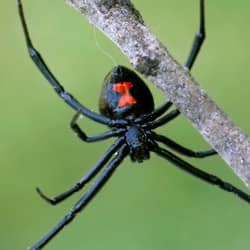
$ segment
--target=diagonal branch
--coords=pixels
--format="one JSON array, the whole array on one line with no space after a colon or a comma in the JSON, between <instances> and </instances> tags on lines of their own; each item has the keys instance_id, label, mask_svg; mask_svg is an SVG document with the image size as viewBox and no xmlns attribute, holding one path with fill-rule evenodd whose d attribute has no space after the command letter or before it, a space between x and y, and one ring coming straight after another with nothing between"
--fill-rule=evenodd
<instances>
[{"instance_id":1,"label":"diagonal branch","mask_svg":"<svg viewBox=\"0 0 250 250\"><path fill-rule=\"evenodd\" d=\"M167 50L146 27L140 14L135 8L130 0L65 0L75 8L117 45L128 58L130 62L136 70L152 81L155 85L159 87L163 92L191 122L194 127L199 131L208 142L232 168L248 187L250 187L250 138L241 131L232 121L214 102L190 75L189 71L180 64L171 56Z\"/></svg>"}]
</instances>

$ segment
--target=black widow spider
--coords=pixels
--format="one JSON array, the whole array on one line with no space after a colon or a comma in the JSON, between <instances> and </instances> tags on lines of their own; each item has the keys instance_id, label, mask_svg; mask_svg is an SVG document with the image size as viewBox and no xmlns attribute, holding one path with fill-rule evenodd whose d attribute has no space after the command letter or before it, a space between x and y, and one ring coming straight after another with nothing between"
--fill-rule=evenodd
<instances>
[{"instance_id":1,"label":"black widow spider","mask_svg":"<svg viewBox=\"0 0 250 250\"><path fill-rule=\"evenodd\" d=\"M189 157L202 158L216 154L216 150L200 151L196 152L182 146L164 136L151 131L169 122L178 116L181 113L176 109L163 116L162 115L169 109L172 104L170 100L155 110L152 94L145 84L134 72L123 66L116 66L105 77L99 102L99 109L101 114L94 113L77 101L71 94L67 93L46 65L42 57L39 53L33 46L30 38L24 16L21 0L17 0L19 13L24 32L29 54L33 61L44 76L49 82L60 97L77 112L71 121L70 126L80 139L86 142L94 142L114 137L118 137L116 140L104 154L92 169L75 184L72 188L53 198L49 198L43 194L38 187L37 191L42 198L50 204L55 205L61 202L76 192L83 188L85 184L92 180L105 165L106 166L92 186L73 207L62 220L34 245L30 249L35 250L43 247L62 230L64 226L70 223L80 211L84 209L109 179L126 156L129 156L133 162L141 162L150 158L150 152L153 152L172 163L177 167L198 178L210 184L215 185L224 190L235 194L245 201L250 202L250 196L229 183L225 182L219 178L203 171L191 165L166 149L158 145L160 143L181 154ZM205 20L204 0L200 0L200 27L199 31L195 36L191 51L185 65L190 71L197 56L205 37ZM77 120L81 114L97 122L108 126L110 130L101 134L91 136L87 136L77 124Z\"/></svg>"}]
</instances>

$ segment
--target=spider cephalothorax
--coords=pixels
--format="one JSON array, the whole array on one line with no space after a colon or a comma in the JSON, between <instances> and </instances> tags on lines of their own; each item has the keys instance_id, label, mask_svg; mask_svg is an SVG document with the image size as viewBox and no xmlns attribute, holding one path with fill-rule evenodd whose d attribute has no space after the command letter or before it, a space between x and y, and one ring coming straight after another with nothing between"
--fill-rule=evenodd
<instances>
[{"instance_id":1,"label":"spider cephalothorax","mask_svg":"<svg viewBox=\"0 0 250 250\"><path fill-rule=\"evenodd\" d=\"M172 102L167 102L158 108L154 110L154 104L152 94L144 82L134 72L123 66L117 66L111 70L105 78L99 102L99 109L101 114L96 113L88 109L65 90L49 69L42 57L32 44L26 24L22 7L21 0L17 0L19 13L24 32L29 54L35 64L48 81L59 96L72 108L77 111L70 124L71 127L81 140L85 142L94 142L107 139L111 137L116 137L115 141L107 150L92 169L75 184L72 188L53 198L49 198L40 191L39 187L37 190L41 197L49 203L55 205L61 202L73 194L81 189L98 174L99 175L91 187L56 226L51 229L43 238L30 248L33 250L37 250L43 247L68 224L76 217L77 213L84 209L87 205L109 179L125 157L130 156L132 161L141 162L149 158L151 151L170 162L177 167L198 178L206 182L217 186L226 191L234 193L244 200L250 202L249 195L230 184L213 175L205 172L193 166L168 150L168 148L180 154L191 157L202 158L216 154L215 150L201 151L196 152L184 147L170 139L153 131L155 129L169 122L178 116L180 113L176 108L165 115L165 113L171 106ZM200 0L200 31L196 34L192 49L185 65L189 69L191 69L205 36L204 17L204 0ZM105 125L110 129L106 132L88 137L81 129L77 123L78 118L80 114L85 116L96 122Z\"/></svg>"}]
</instances>

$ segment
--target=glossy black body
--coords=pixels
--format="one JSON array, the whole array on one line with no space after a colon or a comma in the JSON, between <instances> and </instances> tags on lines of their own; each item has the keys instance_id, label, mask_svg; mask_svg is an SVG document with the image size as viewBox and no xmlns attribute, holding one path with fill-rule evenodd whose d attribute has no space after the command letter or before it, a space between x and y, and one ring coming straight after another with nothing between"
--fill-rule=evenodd
<instances>
[{"instance_id":1,"label":"glossy black body","mask_svg":"<svg viewBox=\"0 0 250 250\"><path fill-rule=\"evenodd\" d=\"M151 113L154 109L154 104L153 97L149 89L141 78L134 72L124 66L118 65L111 70L107 75L104 80L100 97L99 102L99 109L101 114L110 118L115 119L123 119L128 121L128 124L124 130L124 134L126 142L129 148L129 153L131 160L137 162L141 162L144 160L149 159L150 153L146 131L139 126L134 118L138 119L140 116L141 117ZM116 92L113 88L114 85L121 82L131 82L132 86L129 91L132 97L136 100L136 104L127 105L120 108L118 104L121 97L120 93Z\"/></svg>"},{"instance_id":2,"label":"glossy black body","mask_svg":"<svg viewBox=\"0 0 250 250\"><path fill-rule=\"evenodd\" d=\"M37 191L41 197L51 205L56 205L63 201L81 189L97 175L98 175L94 182L88 190L72 208L49 232L30 248L32 250L42 249L51 240L82 211L102 188L125 158L129 155L133 162L140 162L150 158L150 152L153 152L187 173L208 183L216 186L224 190L235 194L245 201L250 202L250 196L239 189L215 176L208 173L193 166L169 150L169 149L185 156L199 158L203 158L216 154L216 151L212 149L207 151L194 151L183 146L163 135L158 134L153 130L173 120L180 114L179 110L175 109L166 114L165 113L173 104L169 101L155 109L152 94L144 82L134 72L123 66L117 66L110 71L104 81L99 102L100 114L94 112L87 108L77 100L74 96L67 92L49 69L41 55L32 44L25 20L21 0L17 0L19 14L24 33L29 55L37 67L53 88L57 95L61 98L72 108L77 111L70 123L70 127L82 141L89 143L107 139L112 137L116 138L113 143L100 158L91 170L86 174L74 185L69 189L62 193L52 198L47 197L38 187ZM203 41L205 37L204 6L204 0L200 0L200 31L196 33L192 48L190 52L185 66L190 70L200 50ZM77 122L80 114L94 121L107 126L109 130L100 134L89 136L81 129Z\"/></svg>"},{"instance_id":3,"label":"glossy black body","mask_svg":"<svg viewBox=\"0 0 250 250\"><path fill-rule=\"evenodd\" d=\"M132 161L137 162L141 162L145 160L149 159L151 146L148 142L149 140L146 131L138 125L135 124L131 124L127 129L126 134L125 132L126 143L128 146L129 150L129 154Z\"/></svg>"},{"instance_id":4,"label":"glossy black body","mask_svg":"<svg viewBox=\"0 0 250 250\"><path fill-rule=\"evenodd\" d=\"M141 78L133 71L124 66L119 65L113 68L107 75L104 80L99 101L99 110L101 114L107 117L114 119L123 119L139 117L142 115L152 112L154 109L154 104L153 97L149 89ZM130 94L135 98L136 102L135 104L127 106L119 107L118 104L120 97L121 97L119 93L113 90L113 85L120 82L131 82L133 85L130 90Z\"/></svg>"}]
</instances>

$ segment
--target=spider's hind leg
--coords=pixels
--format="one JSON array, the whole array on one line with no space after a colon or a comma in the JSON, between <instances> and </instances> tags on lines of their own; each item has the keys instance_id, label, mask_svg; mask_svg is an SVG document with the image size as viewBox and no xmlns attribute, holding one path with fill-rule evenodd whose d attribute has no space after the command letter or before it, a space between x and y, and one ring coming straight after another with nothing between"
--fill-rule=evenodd
<instances>
[{"instance_id":1,"label":"spider's hind leg","mask_svg":"<svg viewBox=\"0 0 250 250\"><path fill-rule=\"evenodd\" d=\"M195 35L194 41L193 42L192 47L185 65L190 71L195 61L203 43L205 39L205 5L204 1L206 0L200 0L200 25L199 30Z\"/></svg>"},{"instance_id":2,"label":"spider's hind leg","mask_svg":"<svg viewBox=\"0 0 250 250\"><path fill-rule=\"evenodd\" d=\"M18 8L18 10L22 26L29 55L35 64L46 79L50 82L54 89L59 95L64 92L64 88L63 87L52 73L48 67L40 54L33 45L31 39L24 15L23 8L21 0L17 0Z\"/></svg>"},{"instance_id":3,"label":"spider's hind leg","mask_svg":"<svg viewBox=\"0 0 250 250\"><path fill-rule=\"evenodd\" d=\"M36 66L42 74L48 81L51 85L57 94L71 107L76 110L81 110L82 114L91 119L99 123L104 124L110 126L119 126L124 124L125 121L113 120L100 114L94 112L90 110L83 105L74 97L69 93L64 90L64 88L56 78L52 72L47 65L41 54L39 52L33 45L29 33L27 24L25 18L22 4L21 0L17 0L17 4L19 15L24 33L26 44L28 51L29 55Z\"/></svg>"}]
</instances>

